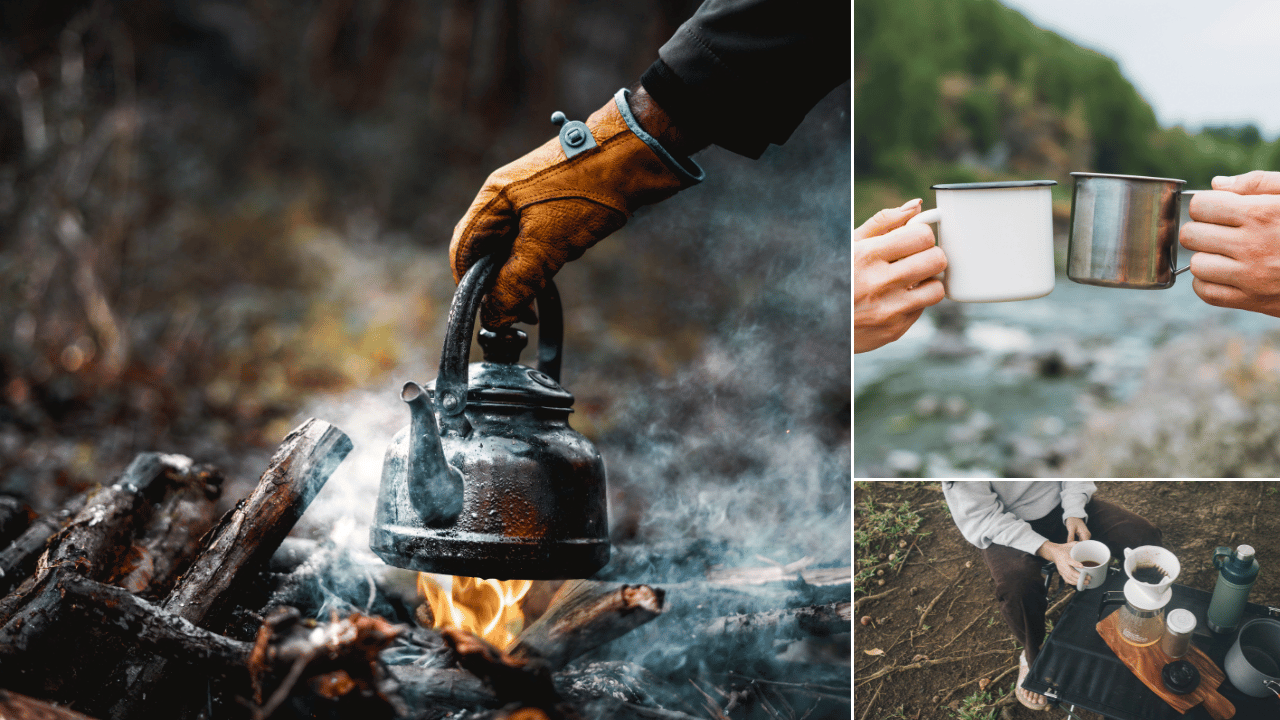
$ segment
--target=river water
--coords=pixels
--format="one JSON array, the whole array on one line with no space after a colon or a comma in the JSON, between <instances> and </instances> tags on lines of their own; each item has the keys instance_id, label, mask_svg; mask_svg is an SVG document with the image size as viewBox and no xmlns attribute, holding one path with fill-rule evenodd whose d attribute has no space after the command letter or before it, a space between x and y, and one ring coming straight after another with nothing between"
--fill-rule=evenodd
<instances>
[{"instance_id":1,"label":"river water","mask_svg":"<svg viewBox=\"0 0 1280 720\"><path fill-rule=\"evenodd\" d=\"M929 477L970 475L980 477L1023 476L1010 461L1010 446L1022 441L1039 448L1056 446L1069 455L1071 440L1089 414L1132 398L1153 352L1183 334L1223 329L1247 337L1280 327L1280 319L1254 313L1212 307L1194 295L1190 274L1183 273L1171 289L1150 291L1104 288L1073 283L1060 272L1051 295L1028 301L986 304L959 304L949 301L930 309L900 341L854 358L855 416L854 420L855 476L912 475ZM940 338L932 320L958 310L964 316L963 338L974 352L965 357L946 357L928 351Z\"/></svg>"}]
</instances>

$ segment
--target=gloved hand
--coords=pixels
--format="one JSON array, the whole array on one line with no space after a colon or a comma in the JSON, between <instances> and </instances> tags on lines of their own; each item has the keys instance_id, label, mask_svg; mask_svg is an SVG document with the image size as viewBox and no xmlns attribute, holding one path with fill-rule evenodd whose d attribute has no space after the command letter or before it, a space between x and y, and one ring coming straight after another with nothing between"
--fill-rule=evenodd
<instances>
[{"instance_id":1,"label":"gloved hand","mask_svg":"<svg viewBox=\"0 0 1280 720\"><path fill-rule=\"evenodd\" d=\"M702 170L688 158L677 159L639 125L626 100L630 92L623 88L611 101L591 115L585 123L598 146L568 158L557 136L529 154L493 172L454 231L449 252L455 283L478 258L497 252L507 257L482 307L481 322L487 328L499 328L520 320L534 322L529 303L564 264L579 257L590 247L622 226L638 207L660 201L702 180Z\"/></svg>"}]
</instances>

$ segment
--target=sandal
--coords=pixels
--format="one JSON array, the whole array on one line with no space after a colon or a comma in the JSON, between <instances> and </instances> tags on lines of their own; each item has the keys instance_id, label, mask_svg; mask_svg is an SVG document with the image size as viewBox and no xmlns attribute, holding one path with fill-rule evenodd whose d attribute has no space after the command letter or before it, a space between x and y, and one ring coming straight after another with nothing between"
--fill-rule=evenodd
<instances>
[{"instance_id":1,"label":"sandal","mask_svg":"<svg viewBox=\"0 0 1280 720\"><path fill-rule=\"evenodd\" d=\"M1024 651L1019 658L1019 669L1017 682L1015 686L1015 694L1018 702L1028 709L1035 711L1040 711L1045 710L1048 706L1048 699L1031 692L1022 687L1024 681L1029 672L1029 668ZM1038 703L1032 702L1030 698L1033 694L1041 698L1041 702Z\"/></svg>"}]
</instances>

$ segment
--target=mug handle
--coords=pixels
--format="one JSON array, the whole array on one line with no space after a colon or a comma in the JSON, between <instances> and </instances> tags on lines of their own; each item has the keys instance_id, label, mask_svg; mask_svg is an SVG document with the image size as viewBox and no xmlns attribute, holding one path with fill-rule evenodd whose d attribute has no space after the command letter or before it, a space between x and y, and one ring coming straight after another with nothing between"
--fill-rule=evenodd
<instances>
[{"instance_id":1,"label":"mug handle","mask_svg":"<svg viewBox=\"0 0 1280 720\"><path fill-rule=\"evenodd\" d=\"M940 222L941 218L941 214L939 209L936 207L922 212L909 219L906 224L922 223L931 224Z\"/></svg>"},{"instance_id":2,"label":"mug handle","mask_svg":"<svg viewBox=\"0 0 1280 720\"><path fill-rule=\"evenodd\" d=\"M1197 190L1186 190L1178 192L1189 204L1190 197L1201 191ZM1180 274L1189 270L1190 266L1188 261L1188 265L1180 269L1176 269L1176 265L1173 266L1175 277Z\"/></svg>"},{"instance_id":3,"label":"mug handle","mask_svg":"<svg viewBox=\"0 0 1280 720\"><path fill-rule=\"evenodd\" d=\"M941 219L941 214L939 209L935 207L917 214L908 220L906 225L919 223L928 224L940 223ZM943 281L946 270L933 277L937 280ZM935 236L935 246L939 243Z\"/></svg>"}]
</instances>

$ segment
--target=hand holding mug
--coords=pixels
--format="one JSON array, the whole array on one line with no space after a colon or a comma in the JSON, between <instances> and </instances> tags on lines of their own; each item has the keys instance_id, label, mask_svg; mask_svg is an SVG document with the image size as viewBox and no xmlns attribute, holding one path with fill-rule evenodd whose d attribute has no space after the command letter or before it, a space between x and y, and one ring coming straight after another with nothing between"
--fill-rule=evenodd
<instances>
[{"instance_id":1,"label":"hand holding mug","mask_svg":"<svg viewBox=\"0 0 1280 720\"><path fill-rule=\"evenodd\" d=\"M1254 171L1237 177L1214 177L1212 184L1214 191L1198 193L1189 209L1192 222L1183 226L1180 237L1182 246L1196 252L1191 261L1194 292L1210 305L1247 310L1280 317L1280 173Z\"/></svg>"},{"instance_id":2,"label":"hand holding mug","mask_svg":"<svg viewBox=\"0 0 1280 720\"><path fill-rule=\"evenodd\" d=\"M1037 551L1037 555L1042 558L1054 562L1061 577L1069 584L1076 585L1080 582L1080 572L1083 567L1082 563L1072 558L1071 554L1074 547L1080 543L1070 542L1062 544L1045 541Z\"/></svg>"},{"instance_id":3,"label":"hand holding mug","mask_svg":"<svg viewBox=\"0 0 1280 720\"><path fill-rule=\"evenodd\" d=\"M933 277L947 268L947 260L942 250L935 246L932 232L924 225L903 226L919 211L920 199L915 199L898 208L882 210L854 231L854 248L855 352L860 353L875 349L894 341L903 335L920 316L925 308L943 299L943 285Z\"/></svg>"},{"instance_id":4,"label":"hand holding mug","mask_svg":"<svg viewBox=\"0 0 1280 720\"><path fill-rule=\"evenodd\" d=\"M1079 576L1075 584L1077 591L1082 592L1089 589L1100 587L1106 580L1109 564L1111 557L1109 548L1103 543L1097 541L1087 540L1075 544L1070 551L1070 557L1080 564ZM1070 518L1075 521L1079 518Z\"/></svg>"}]
</instances>

